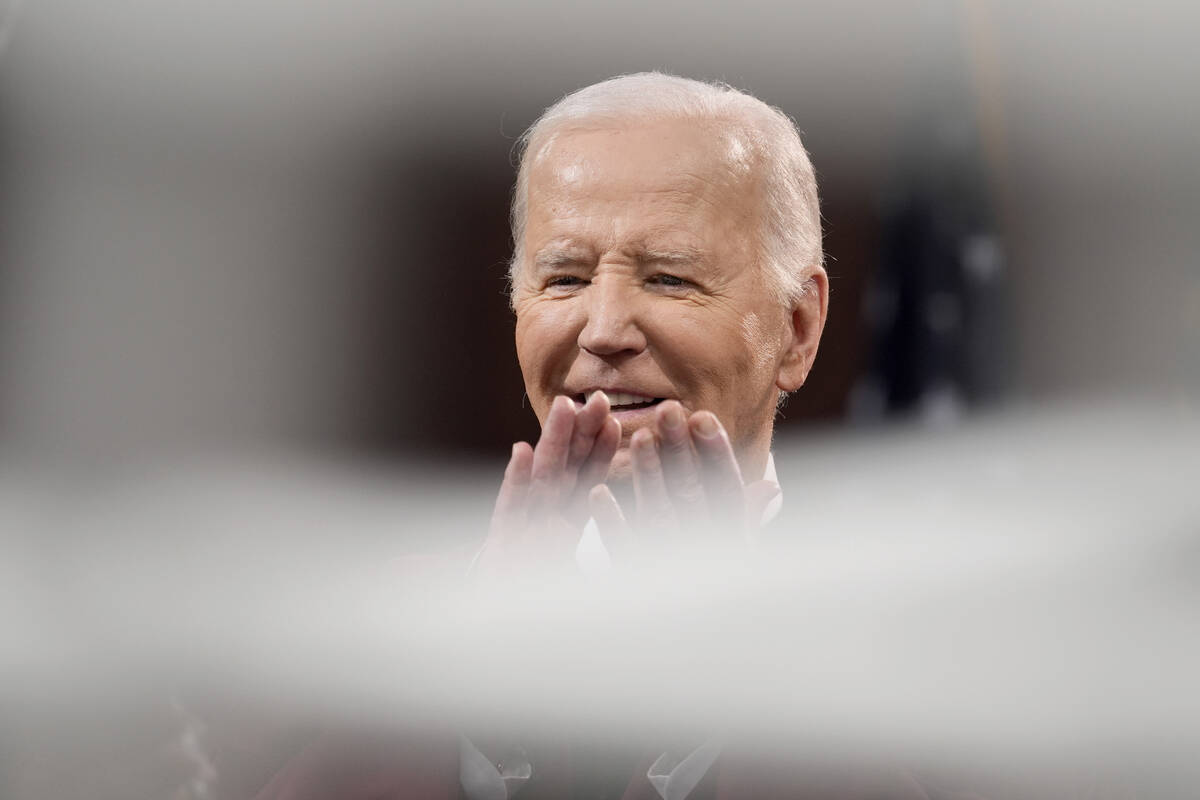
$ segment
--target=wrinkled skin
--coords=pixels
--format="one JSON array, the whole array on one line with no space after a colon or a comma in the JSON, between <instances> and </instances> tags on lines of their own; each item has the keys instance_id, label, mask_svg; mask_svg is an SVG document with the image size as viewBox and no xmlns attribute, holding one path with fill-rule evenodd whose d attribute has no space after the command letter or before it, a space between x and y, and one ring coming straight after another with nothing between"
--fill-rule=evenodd
<instances>
[{"instance_id":1,"label":"wrinkled skin","mask_svg":"<svg viewBox=\"0 0 1200 800\"><path fill-rule=\"evenodd\" d=\"M815 264L805 295L789 306L778 301L761 267L760 223L762 196L755 155L734 126L669 119L621 127L570 129L532 147L522 261L514 281L517 351L531 404L544 430L536 448L515 444L484 556L485 565L506 549L527 558L528 541L561 541L591 513L613 546L617 537L636 539L638 530L677 530L690 519L713 517L725 530L742 531L749 511L769 492L755 484L765 467L778 395L802 386L815 357L826 308L826 274ZM597 390L645 396L656 404L611 408ZM630 515L616 501L631 494L636 507Z\"/></svg>"}]
</instances>

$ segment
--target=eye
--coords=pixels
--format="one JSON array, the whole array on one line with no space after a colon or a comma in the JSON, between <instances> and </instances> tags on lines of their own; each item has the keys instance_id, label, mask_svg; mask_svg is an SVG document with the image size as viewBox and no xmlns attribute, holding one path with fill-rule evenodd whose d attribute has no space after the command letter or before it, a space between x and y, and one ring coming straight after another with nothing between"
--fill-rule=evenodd
<instances>
[{"instance_id":1,"label":"eye","mask_svg":"<svg viewBox=\"0 0 1200 800\"><path fill-rule=\"evenodd\" d=\"M668 287L683 287L689 285L689 282L677 276L666 274L656 274L648 279L648 283Z\"/></svg>"},{"instance_id":2,"label":"eye","mask_svg":"<svg viewBox=\"0 0 1200 800\"><path fill-rule=\"evenodd\" d=\"M550 278L546 283L547 287L568 288L572 288L587 284L583 279L572 275L561 275Z\"/></svg>"}]
</instances>

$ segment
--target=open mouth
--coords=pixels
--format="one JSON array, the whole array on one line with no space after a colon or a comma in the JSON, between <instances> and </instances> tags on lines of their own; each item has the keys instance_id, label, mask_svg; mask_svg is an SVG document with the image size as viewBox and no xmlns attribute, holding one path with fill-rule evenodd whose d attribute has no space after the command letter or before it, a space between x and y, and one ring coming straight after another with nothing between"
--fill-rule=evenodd
<instances>
[{"instance_id":1,"label":"open mouth","mask_svg":"<svg viewBox=\"0 0 1200 800\"><path fill-rule=\"evenodd\" d=\"M610 402L611 411L628 411L651 407L663 401L666 398L655 398L629 393L612 391L614 392L605 392ZM575 403L584 404L594 394L594 390L574 395Z\"/></svg>"}]
</instances>

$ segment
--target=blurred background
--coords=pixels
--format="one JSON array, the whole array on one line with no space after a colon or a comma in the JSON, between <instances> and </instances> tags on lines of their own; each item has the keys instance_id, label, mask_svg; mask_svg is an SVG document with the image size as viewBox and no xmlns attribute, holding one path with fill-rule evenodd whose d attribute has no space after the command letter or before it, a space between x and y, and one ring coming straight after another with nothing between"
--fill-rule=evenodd
<instances>
[{"instance_id":1,"label":"blurred background","mask_svg":"<svg viewBox=\"0 0 1200 800\"><path fill-rule=\"evenodd\" d=\"M246 493L262 493L261 506L336 496L352 520L384 536L420 538L407 524L406 498L426 491L427 470L469 469L494 487L511 441L537 439L514 354L505 280L513 144L524 129L561 94L616 74L653 69L734 84L795 118L818 173L832 293L828 325L810 382L782 410L780 441L869 442L898 427L919 437L1006 413L1071 415L1096 403L1148 403L1154 417L1193 433L1200 416L1200 114L1196 8L1189 3L979 2L973 0L695 3L292 2L288 0L122 0L110 4L0 0L0 498L0 529L20 554L98 552L133 526L220 509L232 519ZM0 793L8 797L73 796L89 773L39 768L38 751L77 764L108 757L94 732L63 738L63 719L38 715L37 736L0 731L19 746L0 754ZM287 747L275 743L272 757L223 775L229 796L267 776ZM10 584L50 592L61 571L31 577L14 559ZM219 747L262 748L243 718ZM1130 470L1171 473L1177 464L1149 449ZM117 701L88 709L93 722L141 712ZM162 707L166 731L191 730L187 709ZM96 497L112 498L104 524L89 524ZM1112 432L1100 423L1080 428L1076 442ZM269 515L259 532L281 537Z\"/></svg>"},{"instance_id":2,"label":"blurred background","mask_svg":"<svg viewBox=\"0 0 1200 800\"><path fill-rule=\"evenodd\" d=\"M828 327L810 384L785 408L784 431L814 423L844 425L902 416L953 418L990 403L1114 392L1157 393L1194 410L1200 335L1200 279L1196 263L1200 167L1193 143L1200 107L1192 98L1200 67L1190 40L1196 13L1184 4L926 2L752 3L730 8L617 2L566 10L549 4L190 2L49 3L32 0L9 8L0 84L0 441L7 453L114 461L207 449L275 447L352 456L502 457L511 441L536 435L514 358L504 279L513 142L543 108L568 91L615 74L652 68L729 82L781 108L797 121L818 172L833 293Z\"/></svg>"}]
</instances>

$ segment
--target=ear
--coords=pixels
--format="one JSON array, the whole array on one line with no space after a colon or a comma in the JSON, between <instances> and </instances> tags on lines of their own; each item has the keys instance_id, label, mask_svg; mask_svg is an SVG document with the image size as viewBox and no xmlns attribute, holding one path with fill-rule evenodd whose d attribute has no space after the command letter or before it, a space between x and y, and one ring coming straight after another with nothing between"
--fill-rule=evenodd
<instances>
[{"instance_id":1,"label":"ear","mask_svg":"<svg viewBox=\"0 0 1200 800\"><path fill-rule=\"evenodd\" d=\"M776 385L783 392L791 392L801 387L805 382L816 356L820 338L825 324L828 302L828 279L824 269L818 268L805 283L805 292L792 304Z\"/></svg>"}]
</instances>

